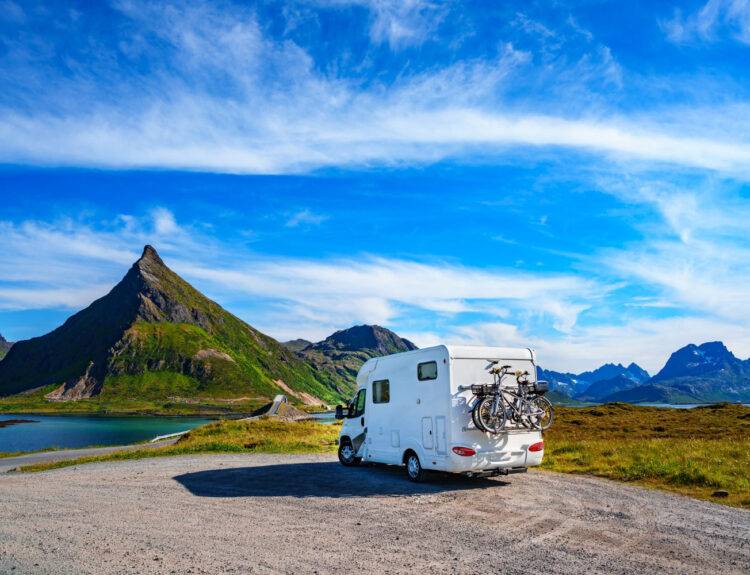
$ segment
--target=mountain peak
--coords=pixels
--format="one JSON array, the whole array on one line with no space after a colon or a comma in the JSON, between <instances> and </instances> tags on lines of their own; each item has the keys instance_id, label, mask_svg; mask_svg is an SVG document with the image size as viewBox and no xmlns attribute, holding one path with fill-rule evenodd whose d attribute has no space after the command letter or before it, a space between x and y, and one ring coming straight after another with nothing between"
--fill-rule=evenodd
<instances>
[{"instance_id":1,"label":"mountain peak","mask_svg":"<svg viewBox=\"0 0 750 575\"><path fill-rule=\"evenodd\" d=\"M165 265L164 264L154 247L149 244L145 245L141 256L137 263L144 262L152 263L156 263L161 265Z\"/></svg>"},{"instance_id":2,"label":"mountain peak","mask_svg":"<svg viewBox=\"0 0 750 575\"><path fill-rule=\"evenodd\" d=\"M334 333L324 340L312 344L304 340L296 340L283 344L312 365L315 369L324 374L329 382L339 393L348 394L355 390L357 373L365 361L371 358L418 349L413 343L380 326L374 325L357 325Z\"/></svg>"},{"instance_id":3,"label":"mountain peak","mask_svg":"<svg viewBox=\"0 0 750 575\"><path fill-rule=\"evenodd\" d=\"M715 357L719 357L734 356L721 341L714 341L712 342L706 342L697 347L697 349L705 353Z\"/></svg>"},{"instance_id":4,"label":"mountain peak","mask_svg":"<svg viewBox=\"0 0 750 575\"><path fill-rule=\"evenodd\" d=\"M721 341L707 342L700 345L689 344L678 350L672 354L661 371L654 376L651 381L655 382L686 377L705 377L713 372L726 368L730 368L742 363L726 347Z\"/></svg>"},{"instance_id":5,"label":"mountain peak","mask_svg":"<svg viewBox=\"0 0 750 575\"><path fill-rule=\"evenodd\" d=\"M162 270L168 269L166 265L160 257L156 250L150 245L146 245L143 250L141 257L134 263L132 269L144 275L148 281L156 281Z\"/></svg>"},{"instance_id":6,"label":"mountain peak","mask_svg":"<svg viewBox=\"0 0 750 575\"><path fill-rule=\"evenodd\" d=\"M364 349L368 349L376 351L383 355L397 352L418 349L412 342L400 337L390 330L377 325L365 325L355 326L336 332L315 346L334 348L347 351L356 351Z\"/></svg>"}]
</instances>

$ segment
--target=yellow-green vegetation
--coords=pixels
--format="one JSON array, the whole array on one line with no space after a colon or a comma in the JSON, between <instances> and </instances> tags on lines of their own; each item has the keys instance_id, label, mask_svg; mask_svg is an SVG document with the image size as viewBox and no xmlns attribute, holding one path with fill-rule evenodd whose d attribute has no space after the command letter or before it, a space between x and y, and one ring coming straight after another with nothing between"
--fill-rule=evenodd
<instances>
[{"instance_id":1,"label":"yellow-green vegetation","mask_svg":"<svg viewBox=\"0 0 750 575\"><path fill-rule=\"evenodd\" d=\"M750 509L750 408L741 405L721 404L691 409L654 408L614 403L590 408L555 407L555 423L544 433L545 447L544 469L562 472L587 474L685 494L693 497ZM718 490L728 491L728 497L720 498L712 496Z\"/></svg>"},{"instance_id":2,"label":"yellow-green vegetation","mask_svg":"<svg viewBox=\"0 0 750 575\"><path fill-rule=\"evenodd\" d=\"M86 463L202 453L318 453L335 452L338 439L339 425L324 424L310 421L290 422L278 419L263 417L252 421L223 420L196 428L183 436L175 444L159 448L145 447L141 449L128 451L119 451L101 456L85 457L72 460L26 466L22 467L20 471L41 471Z\"/></svg>"}]
</instances>

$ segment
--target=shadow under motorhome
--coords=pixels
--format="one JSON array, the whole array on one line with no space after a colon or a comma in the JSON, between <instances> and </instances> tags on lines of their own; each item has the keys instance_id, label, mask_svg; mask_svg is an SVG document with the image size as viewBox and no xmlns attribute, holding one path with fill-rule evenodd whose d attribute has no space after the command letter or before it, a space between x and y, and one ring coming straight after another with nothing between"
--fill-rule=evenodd
<instances>
[{"instance_id":1,"label":"shadow under motorhome","mask_svg":"<svg viewBox=\"0 0 750 575\"><path fill-rule=\"evenodd\" d=\"M370 359L361 368L357 377L358 390L349 406L336 411L344 420L340 434L339 457L343 465L353 465L363 461L406 466L410 479L419 481L430 470L477 475L523 472L527 467L540 465L543 457L542 431L510 426L495 434L479 430L472 421L471 410L475 398L470 389L471 384L493 384L493 377L489 369L498 364L509 365L512 371L528 372L535 382L536 374L534 350L523 348L452 346L438 346ZM516 388L507 381L503 386Z\"/></svg>"}]
</instances>

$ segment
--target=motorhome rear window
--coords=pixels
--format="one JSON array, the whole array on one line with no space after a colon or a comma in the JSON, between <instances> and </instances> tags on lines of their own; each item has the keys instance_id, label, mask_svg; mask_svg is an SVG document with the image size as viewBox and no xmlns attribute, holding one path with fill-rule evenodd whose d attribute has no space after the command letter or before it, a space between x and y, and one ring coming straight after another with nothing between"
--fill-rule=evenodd
<instances>
[{"instance_id":1,"label":"motorhome rear window","mask_svg":"<svg viewBox=\"0 0 750 575\"><path fill-rule=\"evenodd\" d=\"M418 364L418 378L420 381L437 379L437 362L433 361Z\"/></svg>"},{"instance_id":2,"label":"motorhome rear window","mask_svg":"<svg viewBox=\"0 0 750 575\"><path fill-rule=\"evenodd\" d=\"M373 403L377 404L382 403L387 403L390 401L389 384L389 380L382 380L378 381L373 381Z\"/></svg>"}]
</instances>

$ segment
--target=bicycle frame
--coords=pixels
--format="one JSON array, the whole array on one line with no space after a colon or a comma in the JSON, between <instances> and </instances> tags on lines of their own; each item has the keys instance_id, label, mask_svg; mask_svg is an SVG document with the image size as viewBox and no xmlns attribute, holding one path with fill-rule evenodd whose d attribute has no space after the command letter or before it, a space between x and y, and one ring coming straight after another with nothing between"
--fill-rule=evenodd
<instances>
[{"instance_id":1,"label":"bicycle frame","mask_svg":"<svg viewBox=\"0 0 750 575\"><path fill-rule=\"evenodd\" d=\"M518 388L518 392L508 389L503 388L502 383L503 378L509 373L504 367L501 371L495 373L496 381L495 385L496 389L494 396L492 408L492 414L497 414L502 405L502 409L509 408L514 416L516 421L520 421L524 416L529 417L536 414L531 414L531 402L533 398L530 399L523 384L519 381ZM513 399L507 399L509 395Z\"/></svg>"}]
</instances>

